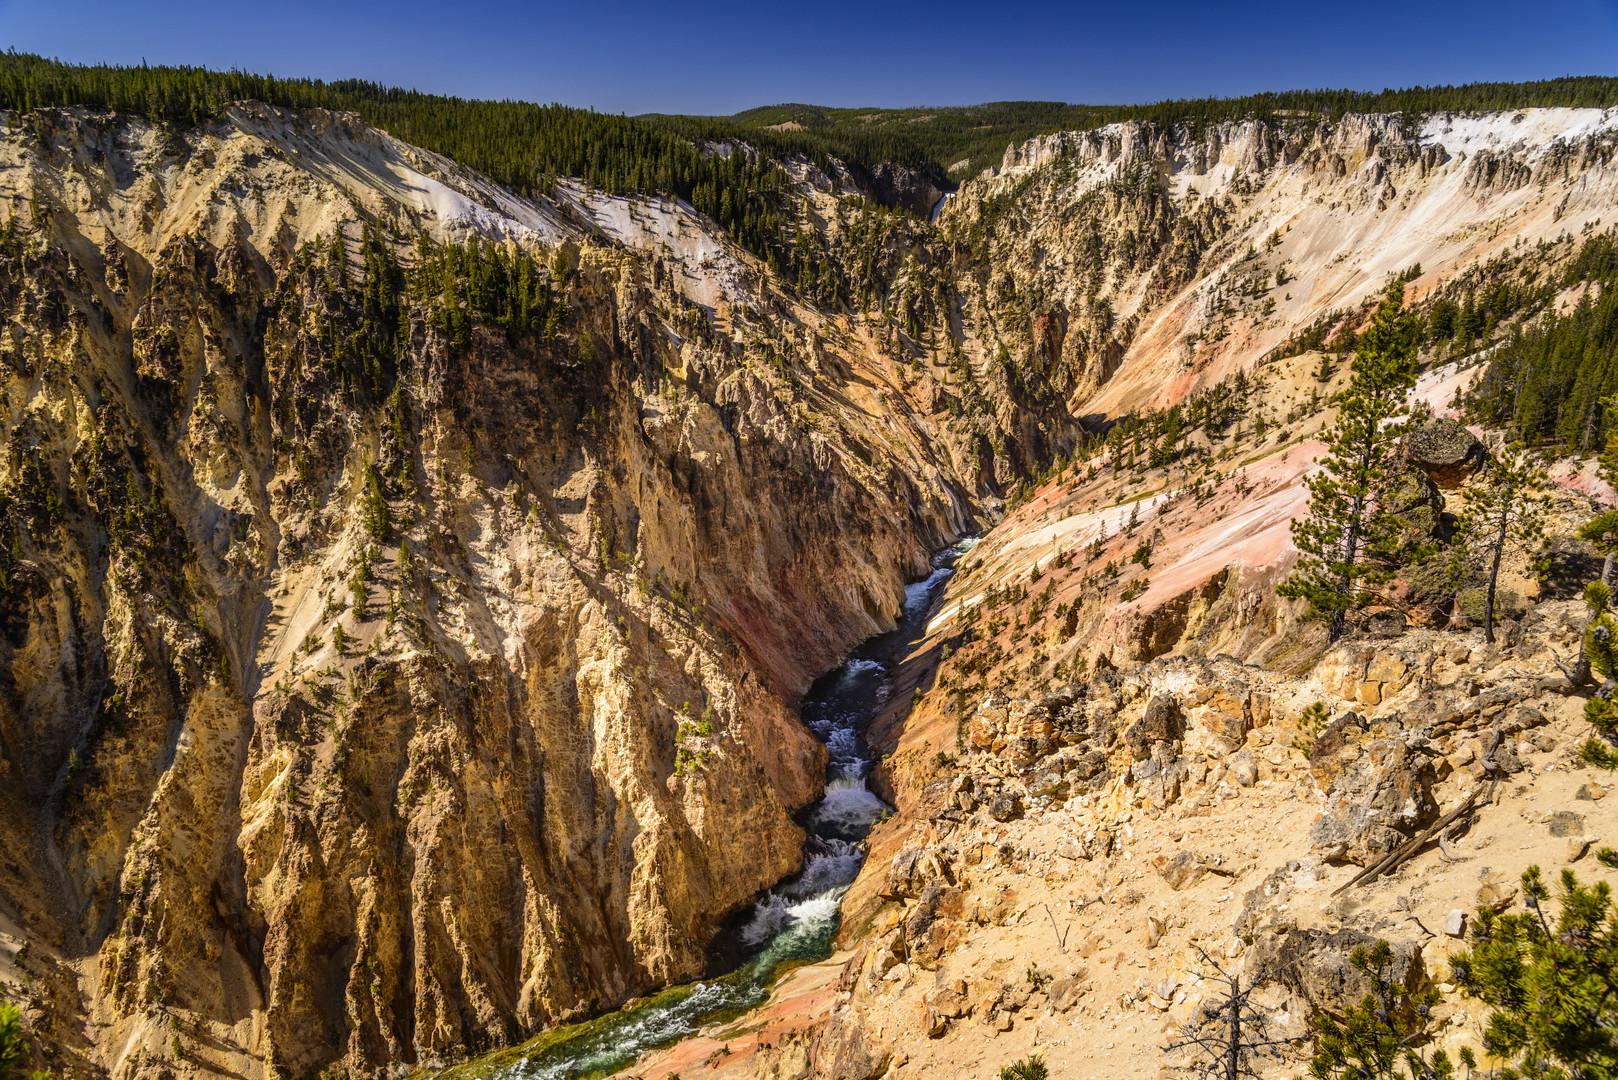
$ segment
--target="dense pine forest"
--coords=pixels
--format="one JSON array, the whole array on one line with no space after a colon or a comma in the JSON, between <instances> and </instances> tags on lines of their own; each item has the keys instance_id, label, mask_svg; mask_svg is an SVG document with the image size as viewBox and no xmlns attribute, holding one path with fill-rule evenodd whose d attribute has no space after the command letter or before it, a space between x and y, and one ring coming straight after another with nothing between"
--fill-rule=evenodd
<instances>
[{"instance_id":1,"label":"dense pine forest","mask_svg":"<svg viewBox=\"0 0 1618 1080\"><path fill-rule=\"evenodd\" d=\"M824 164L833 156L857 173L891 161L946 185L998 161L1007 144L1044 133L1088 129L1127 120L1196 128L1238 118L1282 119L1306 123L1354 112L1398 112L1411 122L1432 111L1475 112L1543 106L1618 106L1618 77L1570 77L1522 83L1479 83L1364 92L1345 90L1295 90L1231 98L1184 99L1137 105L1081 105L1047 102L1010 102L930 109L832 109L803 105L775 105L724 117L653 115L628 117L557 105L461 99L353 80L326 82L193 67L68 64L14 51L0 55L0 109L21 110L86 104L134 113L182 130L217 116L230 101L251 99L281 106L351 110L407 142L444 154L519 191L542 189L559 176L577 177L614 194L671 192L692 200L756 248L766 211L783 180L768 160L801 154ZM723 156L705 152L704 145L744 142L761 154Z\"/></svg>"},{"instance_id":2,"label":"dense pine forest","mask_svg":"<svg viewBox=\"0 0 1618 1080\"><path fill-rule=\"evenodd\" d=\"M1618 431L1618 288L1618 241L1612 232L1589 237L1556 281L1543 288L1543 307L1557 288L1585 288L1572 308L1521 324L1490 354L1483 374L1468 400L1468 414L1474 421L1496 428L1508 428L1527 443L1577 454L1600 452ZM1490 314L1486 301L1480 310L1470 295L1456 317L1463 335L1485 330Z\"/></svg>"},{"instance_id":3,"label":"dense pine forest","mask_svg":"<svg viewBox=\"0 0 1618 1080\"><path fill-rule=\"evenodd\" d=\"M1618 79L1607 77L1566 77L1525 83L1484 82L1457 86L1416 87L1368 92L1326 89L1273 92L1234 98L1179 99L1139 105L1089 105L1052 102L1003 102L963 107L888 109L835 109L799 104L772 105L735 114L728 122L756 130L791 126L804 147L826 148L857 161L892 160L939 178L963 179L999 162L1008 144L1056 131L1091 129L1118 122L1137 121L1165 128L1185 126L1195 131L1220 122L1246 119L1302 121L1335 120L1348 113L1399 113L1413 126L1427 113L1468 113L1550 106L1610 107L1618 103Z\"/></svg>"}]
</instances>

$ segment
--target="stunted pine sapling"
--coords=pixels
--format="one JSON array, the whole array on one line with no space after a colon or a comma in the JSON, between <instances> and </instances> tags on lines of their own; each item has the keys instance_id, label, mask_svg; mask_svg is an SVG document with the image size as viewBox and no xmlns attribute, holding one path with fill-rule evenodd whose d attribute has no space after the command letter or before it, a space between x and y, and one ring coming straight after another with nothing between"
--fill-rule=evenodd
<instances>
[{"instance_id":1,"label":"stunted pine sapling","mask_svg":"<svg viewBox=\"0 0 1618 1080\"><path fill-rule=\"evenodd\" d=\"M1584 716L1603 738L1589 738L1581 748L1581 755L1587 763L1608 770L1618 769L1618 755L1610 744L1618 740L1618 705L1613 700L1618 684L1614 680L1618 673L1618 620L1609 609L1611 591L1601 582L1593 582L1585 587L1584 596L1588 613L1587 627L1581 641L1580 653L1570 678L1582 674L1584 679L1575 681L1588 681L1590 672L1594 671L1603 677L1603 686L1585 703Z\"/></svg>"},{"instance_id":2,"label":"stunted pine sapling","mask_svg":"<svg viewBox=\"0 0 1618 1080\"><path fill-rule=\"evenodd\" d=\"M1430 1010L1439 1000L1436 990L1415 997L1394 976L1395 953L1385 940L1380 940L1370 949L1359 946L1350 953L1350 964L1368 978L1372 988L1357 1005L1347 1010L1340 1024L1324 1013L1314 1022L1318 1035L1309 1073L1318 1080L1399 1080L1401 1063L1410 1080L1453 1080L1453 1065L1444 1049L1435 1049L1430 1057L1417 1045L1424 1041Z\"/></svg>"},{"instance_id":3,"label":"stunted pine sapling","mask_svg":"<svg viewBox=\"0 0 1618 1080\"><path fill-rule=\"evenodd\" d=\"M1548 479L1539 457L1516 443L1493 457L1483 482L1463 489L1459 529L1452 546L1450 583L1457 587L1481 569L1486 582L1483 611L1485 641L1494 644L1497 585L1503 557L1508 554L1526 555L1534 572L1543 572L1545 561L1545 520L1549 502Z\"/></svg>"}]
</instances>

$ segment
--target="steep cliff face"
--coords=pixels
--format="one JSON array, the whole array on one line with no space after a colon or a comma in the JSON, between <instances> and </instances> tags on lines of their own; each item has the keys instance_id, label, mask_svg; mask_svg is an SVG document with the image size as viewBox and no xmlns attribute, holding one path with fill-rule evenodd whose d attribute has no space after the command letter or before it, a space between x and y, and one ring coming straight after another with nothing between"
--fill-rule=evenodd
<instances>
[{"instance_id":1,"label":"steep cliff face","mask_svg":"<svg viewBox=\"0 0 1618 1080\"><path fill-rule=\"evenodd\" d=\"M679 207L612 200L562 184L553 199L529 203L340 116L235 106L225 120L180 137L92 110L43 113L0 143L3 236L4 598L0 908L28 943L8 974L36 974L37 1021L63 1068L140 1076L179 1071L308 1076L328 1067L368 1070L495 1044L699 971L718 918L800 865L802 834L790 814L819 794L825 753L788 709L812 677L891 620L928 553L970 527L993 488L931 428L932 407L850 320L782 297L759 268Z\"/></svg>"},{"instance_id":2,"label":"steep cliff face","mask_svg":"<svg viewBox=\"0 0 1618 1080\"><path fill-rule=\"evenodd\" d=\"M1323 315L1353 310L1395 275L1420 266L1408 287L1413 302L1475 263L1586 228L1618 201L1618 120L1596 109L1540 109L1478 117L1434 115L1415 125L1393 116L1346 116L1334 122L1235 122L1163 132L1135 123L1041 137L1008 149L1001 170L966 184L939 217L945 235L976 271L960 278L964 319L978 337L1004 342L1011 365L1059 379L1076 411L1101 418L1150 407L1161 408L1243 369Z\"/></svg>"}]
</instances>

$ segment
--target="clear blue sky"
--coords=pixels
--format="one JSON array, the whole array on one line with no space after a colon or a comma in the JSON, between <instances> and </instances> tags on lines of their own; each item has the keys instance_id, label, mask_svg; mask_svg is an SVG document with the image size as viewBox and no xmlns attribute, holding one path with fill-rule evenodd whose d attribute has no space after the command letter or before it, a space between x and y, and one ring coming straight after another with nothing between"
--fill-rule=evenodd
<instances>
[{"instance_id":1,"label":"clear blue sky","mask_svg":"<svg viewBox=\"0 0 1618 1080\"><path fill-rule=\"evenodd\" d=\"M1569 74L1618 74L1618 0L1279 3L1141 2L874 4L856 2L793 4L497 0L358 2L354 0L0 0L0 46L77 61L188 63L330 79L351 76L462 96L509 97L594 107L601 111L723 113L778 102L898 106L1031 99L1110 103L1320 86L1368 89L1424 83L1527 79Z\"/></svg>"}]
</instances>

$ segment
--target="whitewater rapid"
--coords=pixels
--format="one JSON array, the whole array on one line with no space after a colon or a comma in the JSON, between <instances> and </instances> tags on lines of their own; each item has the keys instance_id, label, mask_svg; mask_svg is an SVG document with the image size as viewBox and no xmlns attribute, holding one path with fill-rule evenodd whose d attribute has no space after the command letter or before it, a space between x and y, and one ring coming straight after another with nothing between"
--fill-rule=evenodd
<instances>
[{"instance_id":1,"label":"whitewater rapid","mask_svg":"<svg viewBox=\"0 0 1618 1080\"><path fill-rule=\"evenodd\" d=\"M778 884L758 900L733 932L744 963L725 976L666 990L630 1008L537 1039L519 1051L520 1057L495 1075L526 1080L570 1080L606 1074L629 1065L645 1051L677 1041L710 1024L728 1020L766 1001L777 973L786 962L814 962L830 955L838 925L840 901L857 877L865 857L865 837L889 807L869 789L867 781L874 764L863 741L863 728L888 697L891 662L925 628L926 618L958 558L976 542L970 539L937 554L929 577L908 586L897 629L866 642L842 666L818 680L804 701L802 720L829 749L824 795L801 819L807 833L804 870Z\"/></svg>"}]
</instances>

